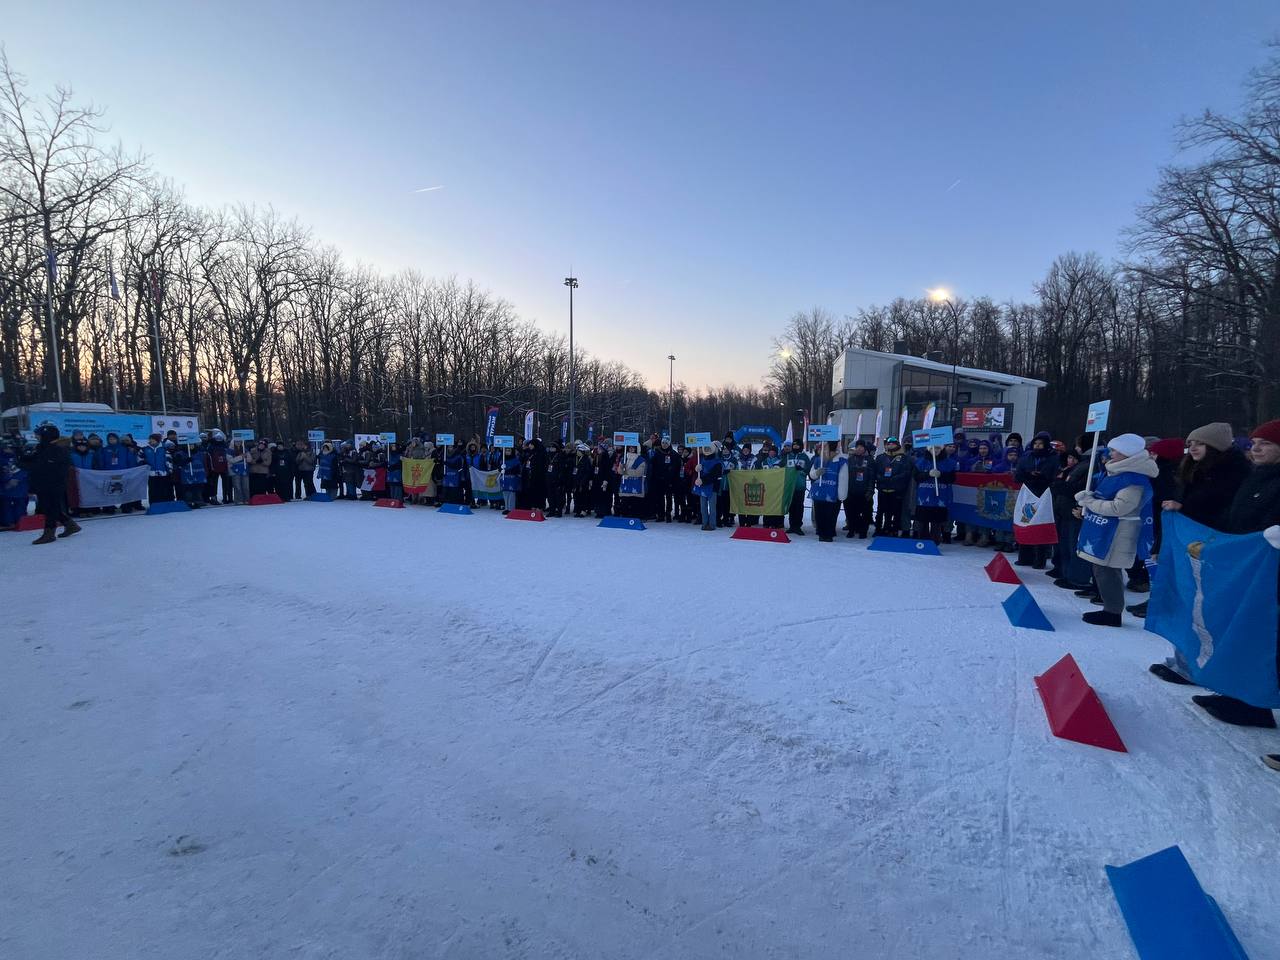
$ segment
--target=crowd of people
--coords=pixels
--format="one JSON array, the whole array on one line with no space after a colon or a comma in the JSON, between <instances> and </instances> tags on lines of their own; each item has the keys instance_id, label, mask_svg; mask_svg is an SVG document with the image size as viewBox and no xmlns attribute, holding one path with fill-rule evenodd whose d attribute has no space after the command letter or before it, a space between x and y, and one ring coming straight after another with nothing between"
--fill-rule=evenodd
<instances>
[{"instance_id":1,"label":"crowd of people","mask_svg":"<svg viewBox=\"0 0 1280 960\"><path fill-rule=\"evenodd\" d=\"M805 536L806 498L818 541L833 542L842 509L846 538L908 537L1018 554L1014 564L1046 572L1054 586L1073 591L1101 608L1082 615L1087 624L1120 627L1128 591L1149 592L1149 560L1159 552L1162 516L1172 511L1229 534L1263 531L1280 524L1280 421L1270 421L1239 438L1226 423L1209 423L1178 439L1122 434L1103 444L1100 434L1084 434L1069 445L1041 431L1027 445L1017 433L967 438L957 432L954 444L923 451L890 436L879 446L865 440L821 444L810 453L803 444L739 443L732 434L694 450L654 434L640 446L616 448L608 438L592 443L533 440L505 449L479 439L440 448L425 435L404 444L259 440L242 444L213 429L191 445L155 433L141 446L131 436L76 434L64 439L52 425L41 426L34 447L13 436L0 443L0 526L10 528L28 511L28 494L35 494L46 526L36 545L79 531L74 469L114 470L143 465L148 469L148 500L153 503L179 499L191 506L247 503L256 494L273 493L283 501L311 497L318 489L336 500L391 498L419 505L462 504L496 510L537 509L547 517L627 517L660 523L699 523L702 531L760 524ZM1018 546L1006 522L985 524L953 517L953 491L957 473L1004 475L1038 497L1050 491L1058 537L1054 546ZM728 483L735 472L770 468L796 471L785 513L762 516L733 513ZM1272 712L1217 694L1193 698L1218 720L1245 726L1276 726ZM1150 671L1171 684L1193 684L1186 662L1178 653ZM501 499L473 488L475 472L497 476ZM405 490L406 461L432 461L430 469L412 470L416 482ZM1136 617L1146 616L1145 601L1126 607ZM122 513L143 508L137 501L120 505ZM1280 755L1267 760L1280 770Z\"/></svg>"}]
</instances>

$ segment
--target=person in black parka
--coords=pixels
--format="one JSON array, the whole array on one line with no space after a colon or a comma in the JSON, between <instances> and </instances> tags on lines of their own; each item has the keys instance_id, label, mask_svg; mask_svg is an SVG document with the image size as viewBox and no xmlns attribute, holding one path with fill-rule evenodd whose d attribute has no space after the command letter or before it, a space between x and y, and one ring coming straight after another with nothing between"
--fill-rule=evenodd
<instances>
[{"instance_id":1,"label":"person in black parka","mask_svg":"<svg viewBox=\"0 0 1280 960\"><path fill-rule=\"evenodd\" d=\"M57 442L60 436L58 428L51 424L44 424L36 430L39 441L37 448L20 459L21 466L27 471L30 491L37 496L37 513L44 516L44 530L42 536L32 543L36 545L54 542L56 528L62 524L64 530L60 537L68 537L79 531L81 527L69 517L67 509L67 488L71 464L69 450Z\"/></svg>"}]
</instances>

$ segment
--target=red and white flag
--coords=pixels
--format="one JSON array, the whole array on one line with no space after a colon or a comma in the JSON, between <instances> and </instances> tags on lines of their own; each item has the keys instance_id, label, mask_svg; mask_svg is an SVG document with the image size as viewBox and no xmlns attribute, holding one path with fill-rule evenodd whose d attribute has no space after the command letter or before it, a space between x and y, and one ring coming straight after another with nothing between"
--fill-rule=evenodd
<instances>
[{"instance_id":1,"label":"red and white flag","mask_svg":"<svg viewBox=\"0 0 1280 960\"><path fill-rule=\"evenodd\" d=\"M1020 488L1012 518L1015 541L1021 545L1049 545L1058 543L1051 491L1047 490L1037 498L1025 485Z\"/></svg>"},{"instance_id":2,"label":"red and white flag","mask_svg":"<svg viewBox=\"0 0 1280 960\"><path fill-rule=\"evenodd\" d=\"M367 468L364 470L362 483L360 488L362 492L383 492L386 487L385 478L386 472L385 468L379 467L377 468Z\"/></svg>"}]
</instances>

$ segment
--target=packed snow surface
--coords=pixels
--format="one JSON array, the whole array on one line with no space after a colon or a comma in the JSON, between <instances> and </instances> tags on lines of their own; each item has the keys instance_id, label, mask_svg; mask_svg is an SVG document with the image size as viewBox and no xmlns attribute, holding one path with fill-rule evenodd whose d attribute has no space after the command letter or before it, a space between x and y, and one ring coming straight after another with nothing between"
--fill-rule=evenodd
<instances>
[{"instance_id":1,"label":"packed snow surface","mask_svg":"<svg viewBox=\"0 0 1280 960\"><path fill-rule=\"evenodd\" d=\"M989 582L981 570L991 552L952 545L941 559L867 552L865 541L750 543L680 524L626 532L571 518L534 523L343 503L201 509L197 514L101 519L64 543L32 548L33 534L0 534L6 600L0 694L0 956L15 960L273 958L975 958L1133 958L1135 954L1103 871L1178 843L1254 960L1280 959L1280 778L1257 755L1280 750L1280 734L1220 725L1145 669L1169 648L1130 619L1122 631L1086 627L1078 618L1091 607L1032 571L1025 574L1057 633L1011 628L999 604L1013 588ZM1052 737L1032 679L1070 651L1098 691L1131 752L1122 755Z\"/></svg>"}]
</instances>

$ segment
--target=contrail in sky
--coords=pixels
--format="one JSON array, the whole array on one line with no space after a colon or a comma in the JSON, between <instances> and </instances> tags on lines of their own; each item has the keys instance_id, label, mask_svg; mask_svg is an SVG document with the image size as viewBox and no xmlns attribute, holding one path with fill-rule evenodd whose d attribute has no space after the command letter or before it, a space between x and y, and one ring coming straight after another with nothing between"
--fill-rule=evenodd
<instances>
[{"instance_id":1,"label":"contrail in sky","mask_svg":"<svg viewBox=\"0 0 1280 960\"><path fill-rule=\"evenodd\" d=\"M444 188L443 185L438 185L417 189L410 192L417 194L440 190Z\"/></svg>"},{"instance_id":2,"label":"contrail in sky","mask_svg":"<svg viewBox=\"0 0 1280 960\"><path fill-rule=\"evenodd\" d=\"M948 193L962 182L958 177L943 193Z\"/></svg>"}]
</instances>

